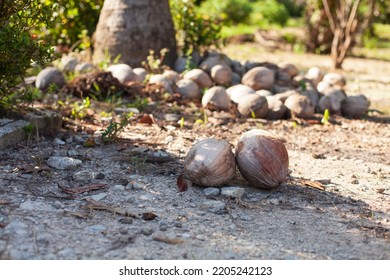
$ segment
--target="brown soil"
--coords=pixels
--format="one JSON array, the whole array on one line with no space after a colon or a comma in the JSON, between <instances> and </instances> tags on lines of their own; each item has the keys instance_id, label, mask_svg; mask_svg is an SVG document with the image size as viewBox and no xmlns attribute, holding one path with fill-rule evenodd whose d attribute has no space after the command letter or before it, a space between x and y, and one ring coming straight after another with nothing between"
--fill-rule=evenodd
<instances>
[{"instance_id":1,"label":"brown soil","mask_svg":"<svg viewBox=\"0 0 390 280\"><path fill-rule=\"evenodd\" d=\"M66 120L64 129L57 137L65 140L75 133L82 136L88 148L72 139L63 145L54 144L52 139L33 140L26 144L0 152L0 258L166 259L390 259L390 129L388 117L374 113L361 120L353 120L332 116L328 124L320 124L321 116L309 121L299 120L268 121L251 119L241 120L229 114L208 112L207 122L194 125L197 119L204 119L204 115L195 104L175 102L150 103L141 114L133 116L119 140L106 146L99 142L99 132L107 128L107 122L98 114L99 106L89 112L89 121ZM239 174L229 184L245 188L245 195L240 199L229 199L219 196L212 199L227 203L223 213L213 213L203 210L201 205L207 199L201 187L195 186L180 194L175 183L183 168L183 160L191 146L200 139L211 137L228 140L234 148L241 133L254 128L266 129L283 138L289 154L290 174L286 182L274 191L265 191L249 185ZM368 77L366 85L389 88L390 66L385 62L350 59L345 64L346 73L359 83ZM303 67L326 65L328 60L315 56L261 53L261 57L271 62L288 61ZM77 170L55 170L44 165L50 155L68 155L70 150L76 150L83 163ZM107 184L108 188L91 189L88 193L64 194L64 186L87 185L91 183ZM106 176L82 184L74 180L74 174L81 170L89 170ZM259 60L259 55L233 46L226 49L227 54L242 52L252 60ZM95 194L107 194L101 202L106 206L92 205L89 197ZM136 183L145 187L114 191L114 186ZM167 113L177 114L179 121L163 120ZM139 219L128 213L143 213L143 219ZM389 100L383 91L379 100ZM151 113L153 118L143 117L146 113ZM40 209L27 208L31 204ZM42 165L34 169L37 162Z\"/></svg>"}]
</instances>

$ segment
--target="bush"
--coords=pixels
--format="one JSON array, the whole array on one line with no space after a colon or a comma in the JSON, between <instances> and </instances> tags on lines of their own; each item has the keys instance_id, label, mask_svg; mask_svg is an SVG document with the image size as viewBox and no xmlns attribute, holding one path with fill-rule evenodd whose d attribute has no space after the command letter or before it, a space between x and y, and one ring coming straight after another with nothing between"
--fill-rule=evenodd
<instances>
[{"instance_id":1,"label":"bush","mask_svg":"<svg viewBox=\"0 0 390 280\"><path fill-rule=\"evenodd\" d=\"M228 24L232 24L243 23L247 22L252 11L252 6L248 1L244 0L210 0L202 3L199 9L199 11L201 14L210 16L215 18L219 18Z\"/></svg>"},{"instance_id":2,"label":"bush","mask_svg":"<svg viewBox=\"0 0 390 280\"><path fill-rule=\"evenodd\" d=\"M282 26L286 24L289 18L289 13L286 7L275 0L266 0L262 1L257 1L252 4L253 10L251 17L251 23L261 25L265 22L269 24L276 24Z\"/></svg>"},{"instance_id":3,"label":"bush","mask_svg":"<svg viewBox=\"0 0 390 280\"><path fill-rule=\"evenodd\" d=\"M100 11L105 0L86 0L82 1L78 0L46 0L46 2L52 5L56 4L58 7L57 12L53 13L53 17L54 25L48 28L44 25L40 25L40 30L43 35L45 35L47 40L51 41L57 45L65 45L69 46L76 43L83 43L83 38L86 36L91 37L96 28L99 19ZM81 45L82 50L91 46L89 45Z\"/></svg>"},{"instance_id":4,"label":"bush","mask_svg":"<svg viewBox=\"0 0 390 280\"><path fill-rule=\"evenodd\" d=\"M27 0L22 0L18 1L2 1L0 8L0 108L9 107L22 100L26 91L16 95L14 88L18 83L22 81L22 77L31 66L32 61L37 63L43 65L50 59L52 51L50 45L37 37L36 35L29 33L29 30L40 24L50 25L53 6L45 4L39 1Z\"/></svg>"},{"instance_id":5,"label":"bush","mask_svg":"<svg viewBox=\"0 0 390 280\"><path fill-rule=\"evenodd\" d=\"M196 11L193 0L171 0L171 8L172 18L175 25L176 34L178 45L181 46L181 55L186 56L190 56L195 52L202 54L208 51L213 46L219 47L221 44L221 37L220 33L222 26L218 20L218 19L203 16Z\"/></svg>"}]
</instances>

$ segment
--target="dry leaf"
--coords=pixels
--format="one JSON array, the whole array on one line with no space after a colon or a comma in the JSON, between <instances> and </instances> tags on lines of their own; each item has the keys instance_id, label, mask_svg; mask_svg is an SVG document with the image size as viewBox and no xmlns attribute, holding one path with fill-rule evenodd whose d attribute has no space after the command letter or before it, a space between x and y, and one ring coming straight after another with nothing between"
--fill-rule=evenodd
<instances>
[{"instance_id":1,"label":"dry leaf","mask_svg":"<svg viewBox=\"0 0 390 280\"><path fill-rule=\"evenodd\" d=\"M156 123L155 122L153 115L149 115L151 114L147 115L144 115L139 121L139 123L143 124L147 124L151 125Z\"/></svg>"},{"instance_id":2,"label":"dry leaf","mask_svg":"<svg viewBox=\"0 0 390 280\"><path fill-rule=\"evenodd\" d=\"M184 192L188 190L188 188L192 186L192 182L191 181L184 178L183 174L182 174L178 176L177 181L177 186L179 190L179 192Z\"/></svg>"},{"instance_id":3,"label":"dry leaf","mask_svg":"<svg viewBox=\"0 0 390 280\"><path fill-rule=\"evenodd\" d=\"M31 164L26 164L19 167L19 169L23 171L23 173L29 174L30 173L46 171L51 171L51 168L48 166L43 164L38 166L39 165Z\"/></svg>"},{"instance_id":4,"label":"dry leaf","mask_svg":"<svg viewBox=\"0 0 390 280\"><path fill-rule=\"evenodd\" d=\"M168 244L175 245L180 244L184 242L183 239L177 238L178 237L173 238L165 236L158 235L154 235L153 238L153 240L166 243Z\"/></svg>"},{"instance_id":5,"label":"dry leaf","mask_svg":"<svg viewBox=\"0 0 390 280\"><path fill-rule=\"evenodd\" d=\"M302 183L307 186L323 191L325 191L325 187L319 182L318 181L302 180Z\"/></svg>"}]
</instances>

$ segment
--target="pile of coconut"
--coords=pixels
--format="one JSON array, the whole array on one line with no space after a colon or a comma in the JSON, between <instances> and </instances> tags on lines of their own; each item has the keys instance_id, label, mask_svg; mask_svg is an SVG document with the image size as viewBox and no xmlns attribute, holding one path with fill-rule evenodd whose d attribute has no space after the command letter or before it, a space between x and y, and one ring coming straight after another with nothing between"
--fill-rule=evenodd
<instances>
[{"instance_id":1,"label":"pile of coconut","mask_svg":"<svg viewBox=\"0 0 390 280\"><path fill-rule=\"evenodd\" d=\"M167 94L179 93L182 98L201 102L203 107L211 110L228 111L235 107L241 117L256 118L275 120L296 117L310 120L316 113L322 114L327 110L331 113L351 118L359 118L366 114L370 104L368 99L363 95L348 96L345 92L346 79L341 73L324 73L317 67L310 68L307 72L302 74L295 65L289 63L275 64L267 62L248 62L243 63L233 60L221 53L210 53L208 56L197 60L191 59L191 64L197 66L193 69L187 70L185 65L189 65L185 58L179 58L176 62L174 70L166 70L161 74L149 74L145 68L133 68L125 64L114 64L105 69L123 84L134 83L146 83L160 85ZM76 56L70 55L63 57L57 67L50 67L45 69L37 76L35 85L44 91L52 82L61 87L65 84L63 72L72 72L79 74L91 71L96 71L97 67L91 64L83 62Z\"/></svg>"}]
</instances>

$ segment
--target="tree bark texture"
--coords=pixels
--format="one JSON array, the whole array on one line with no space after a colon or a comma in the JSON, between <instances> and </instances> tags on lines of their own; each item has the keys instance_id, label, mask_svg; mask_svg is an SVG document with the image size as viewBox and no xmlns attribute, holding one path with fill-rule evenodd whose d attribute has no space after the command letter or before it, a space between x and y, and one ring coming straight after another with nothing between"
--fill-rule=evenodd
<instances>
[{"instance_id":1,"label":"tree bark texture","mask_svg":"<svg viewBox=\"0 0 390 280\"><path fill-rule=\"evenodd\" d=\"M94 50L93 61L96 63L109 59L112 61L120 55L119 61L134 67L140 66L142 61L146 60L150 50L154 50L157 54L163 48L169 49L169 53L166 56L165 64L173 66L176 56L176 46L175 33L169 7L169 0L106 0L102 9L94 37Z\"/></svg>"}]
</instances>

